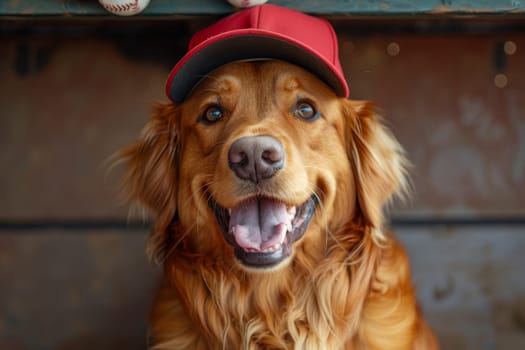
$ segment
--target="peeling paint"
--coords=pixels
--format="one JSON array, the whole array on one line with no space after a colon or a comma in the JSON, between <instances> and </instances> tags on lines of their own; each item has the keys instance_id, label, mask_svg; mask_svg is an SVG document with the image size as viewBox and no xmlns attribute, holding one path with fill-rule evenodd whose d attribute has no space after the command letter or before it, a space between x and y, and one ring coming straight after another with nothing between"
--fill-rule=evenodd
<instances>
[{"instance_id":1,"label":"peeling paint","mask_svg":"<svg viewBox=\"0 0 525 350\"><path fill-rule=\"evenodd\" d=\"M464 2L461 2L461 5L454 5L451 3L455 1L450 1L451 4L444 4L436 6L431 12L433 14L481 14L487 15L490 14L519 14L525 12L525 5L520 1L512 1L508 4L494 4L494 6L478 6L478 2L480 5L486 5L486 1L478 1L480 2L472 1L470 5L464 5Z\"/></svg>"}]
</instances>

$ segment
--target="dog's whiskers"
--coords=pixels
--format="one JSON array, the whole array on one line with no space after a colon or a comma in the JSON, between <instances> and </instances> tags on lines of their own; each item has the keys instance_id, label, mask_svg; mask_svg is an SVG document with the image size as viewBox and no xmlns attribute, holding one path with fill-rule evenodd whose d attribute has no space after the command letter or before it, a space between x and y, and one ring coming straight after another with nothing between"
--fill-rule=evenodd
<instances>
[{"instance_id":1,"label":"dog's whiskers","mask_svg":"<svg viewBox=\"0 0 525 350\"><path fill-rule=\"evenodd\" d=\"M329 245L329 239L331 238L334 243L342 250L347 250L335 234L330 230L328 221L325 214L320 216L324 218L323 221L325 236L325 249L327 249ZM319 210L321 214L325 212L325 208L322 201L321 202L321 197L326 197L326 195L322 189L317 186L313 192L318 202ZM319 193L322 194L321 195L317 194Z\"/></svg>"},{"instance_id":2,"label":"dog's whiskers","mask_svg":"<svg viewBox=\"0 0 525 350\"><path fill-rule=\"evenodd\" d=\"M179 236L178 237L176 241L172 243L166 251L163 257L160 259L159 264L163 265L168 257L171 255L184 240L189 234L194 227L196 227L196 224L193 224L183 233Z\"/></svg>"},{"instance_id":3,"label":"dog's whiskers","mask_svg":"<svg viewBox=\"0 0 525 350\"><path fill-rule=\"evenodd\" d=\"M197 196L197 197L201 197L206 194L207 194L208 197L211 196L205 191L204 190L209 187L215 182L212 181L206 181L201 184L198 188L193 191L192 192L181 206L181 209L184 208L189 205L192 200ZM198 178L211 178L214 176L210 174L211 175L203 175ZM210 198L205 198L207 203L209 199Z\"/></svg>"}]
</instances>

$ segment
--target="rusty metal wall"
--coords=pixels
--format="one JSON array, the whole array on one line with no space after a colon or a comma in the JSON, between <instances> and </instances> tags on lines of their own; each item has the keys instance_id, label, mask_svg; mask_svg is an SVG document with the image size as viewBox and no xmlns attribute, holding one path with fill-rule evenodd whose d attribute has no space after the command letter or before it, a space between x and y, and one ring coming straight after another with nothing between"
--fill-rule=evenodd
<instances>
[{"instance_id":1,"label":"rusty metal wall","mask_svg":"<svg viewBox=\"0 0 525 350\"><path fill-rule=\"evenodd\" d=\"M416 194L412 206L401 211L406 215L442 217L525 216L525 81L523 73L525 68L525 39L522 33L502 32L494 34L460 35L453 33L446 35L431 34L424 36L417 35L389 34L373 37L363 36L343 37L344 63L354 97L375 100L384 110L385 114L415 165L413 173Z\"/></svg>"},{"instance_id":2,"label":"rusty metal wall","mask_svg":"<svg viewBox=\"0 0 525 350\"><path fill-rule=\"evenodd\" d=\"M158 272L147 264L144 258L145 232L99 230L93 231L35 230L0 234L0 274L1 278L0 299L0 349L46 349L69 350L108 349L145 349L149 303L154 291L154 279Z\"/></svg>"},{"instance_id":3,"label":"rusty metal wall","mask_svg":"<svg viewBox=\"0 0 525 350\"><path fill-rule=\"evenodd\" d=\"M90 23L82 25L43 23L0 26L0 349L144 349L148 306L157 281L158 271L147 263L143 248L147 229L127 224L128 210L116 197L119 169L108 172L107 159L116 150L135 139L155 100L165 100L162 89L170 66L181 53L195 23ZM393 208L394 227L411 254L418 294L424 309L446 349L512 349L525 347L525 255L525 123L525 30L487 23L475 23L450 30L442 23L399 24L387 23L348 26L338 23L343 61L353 98L375 100L413 161L414 199L407 205Z\"/></svg>"}]
</instances>

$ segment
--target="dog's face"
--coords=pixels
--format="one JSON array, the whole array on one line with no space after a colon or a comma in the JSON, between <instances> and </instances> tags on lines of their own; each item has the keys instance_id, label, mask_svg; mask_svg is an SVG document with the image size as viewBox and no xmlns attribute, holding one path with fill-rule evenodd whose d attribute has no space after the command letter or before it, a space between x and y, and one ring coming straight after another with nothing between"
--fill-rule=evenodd
<instances>
[{"instance_id":1,"label":"dog's face","mask_svg":"<svg viewBox=\"0 0 525 350\"><path fill-rule=\"evenodd\" d=\"M152 235L153 250L168 252L172 245L220 259L235 256L237 262L249 269L273 269L285 266L299 250L302 255L322 255L331 241L337 242L336 234L344 225L360 217L373 226L381 226L381 207L396 189L404 183L401 149L371 111L369 104L359 104L336 96L333 91L312 74L294 65L279 61L260 61L228 64L213 72L200 83L180 106L165 106L160 108L144 132L142 141L123 152L131 165L127 181L132 194L157 213L157 225Z\"/></svg>"},{"instance_id":2,"label":"dog's face","mask_svg":"<svg viewBox=\"0 0 525 350\"><path fill-rule=\"evenodd\" d=\"M179 188L179 211L181 221L189 224L195 221L195 212L182 210L186 198L193 198L200 218L205 218L202 225L216 221L224 239L234 248L235 257L243 264L250 267L273 267L285 261L311 225L318 231L324 215L329 215L335 206L337 189L346 194L337 205L348 215L352 214L355 196L350 164L346 157L344 124L338 99L333 92L312 75L298 67L282 62L270 61L257 63L238 63L227 65L214 72L196 88L181 109L181 159L180 184L189 184ZM307 235L303 242L314 238Z\"/></svg>"}]
</instances>

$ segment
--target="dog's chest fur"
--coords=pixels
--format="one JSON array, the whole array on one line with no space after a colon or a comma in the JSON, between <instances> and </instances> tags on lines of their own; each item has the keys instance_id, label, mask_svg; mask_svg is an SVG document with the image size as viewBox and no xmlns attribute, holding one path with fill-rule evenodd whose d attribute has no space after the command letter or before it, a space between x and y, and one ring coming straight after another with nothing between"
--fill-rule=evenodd
<instances>
[{"instance_id":1,"label":"dog's chest fur","mask_svg":"<svg viewBox=\"0 0 525 350\"><path fill-rule=\"evenodd\" d=\"M387 254L389 250L399 249L393 240L390 248L381 253L361 232L355 231L346 244L354 246L348 250L352 254L345 254L340 247L333 247L325 258L313 267L302 261L295 262L276 279L274 275L257 274L251 275L232 270L231 263L223 264L203 257L201 262L193 255L190 262L180 257L168 262L170 267L166 275L168 281L159 293L153 314L161 314L165 317L155 319L152 329L158 349L178 349L180 344L191 344L190 349L222 349L235 348L241 344L243 349L368 349L363 337L375 332L379 335L390 327L388 323L377 322L387 317L414 320L416 316L415 310L406 309L397 311L387 307L383 310L377 307L389 305L392 289L388 281L380 282L378 274L386 273L388 263L392 263L388 256L393 257L397 254ZM390 341L388 349L407 349L412 337ZM413 322L407 322L406 327L412 327ZM366 266L377 266L379 269L371 269ZM214 348L205 344L218 344ZM355 258L361 263L351 263Z\"/></svg>"}]
</instances>

